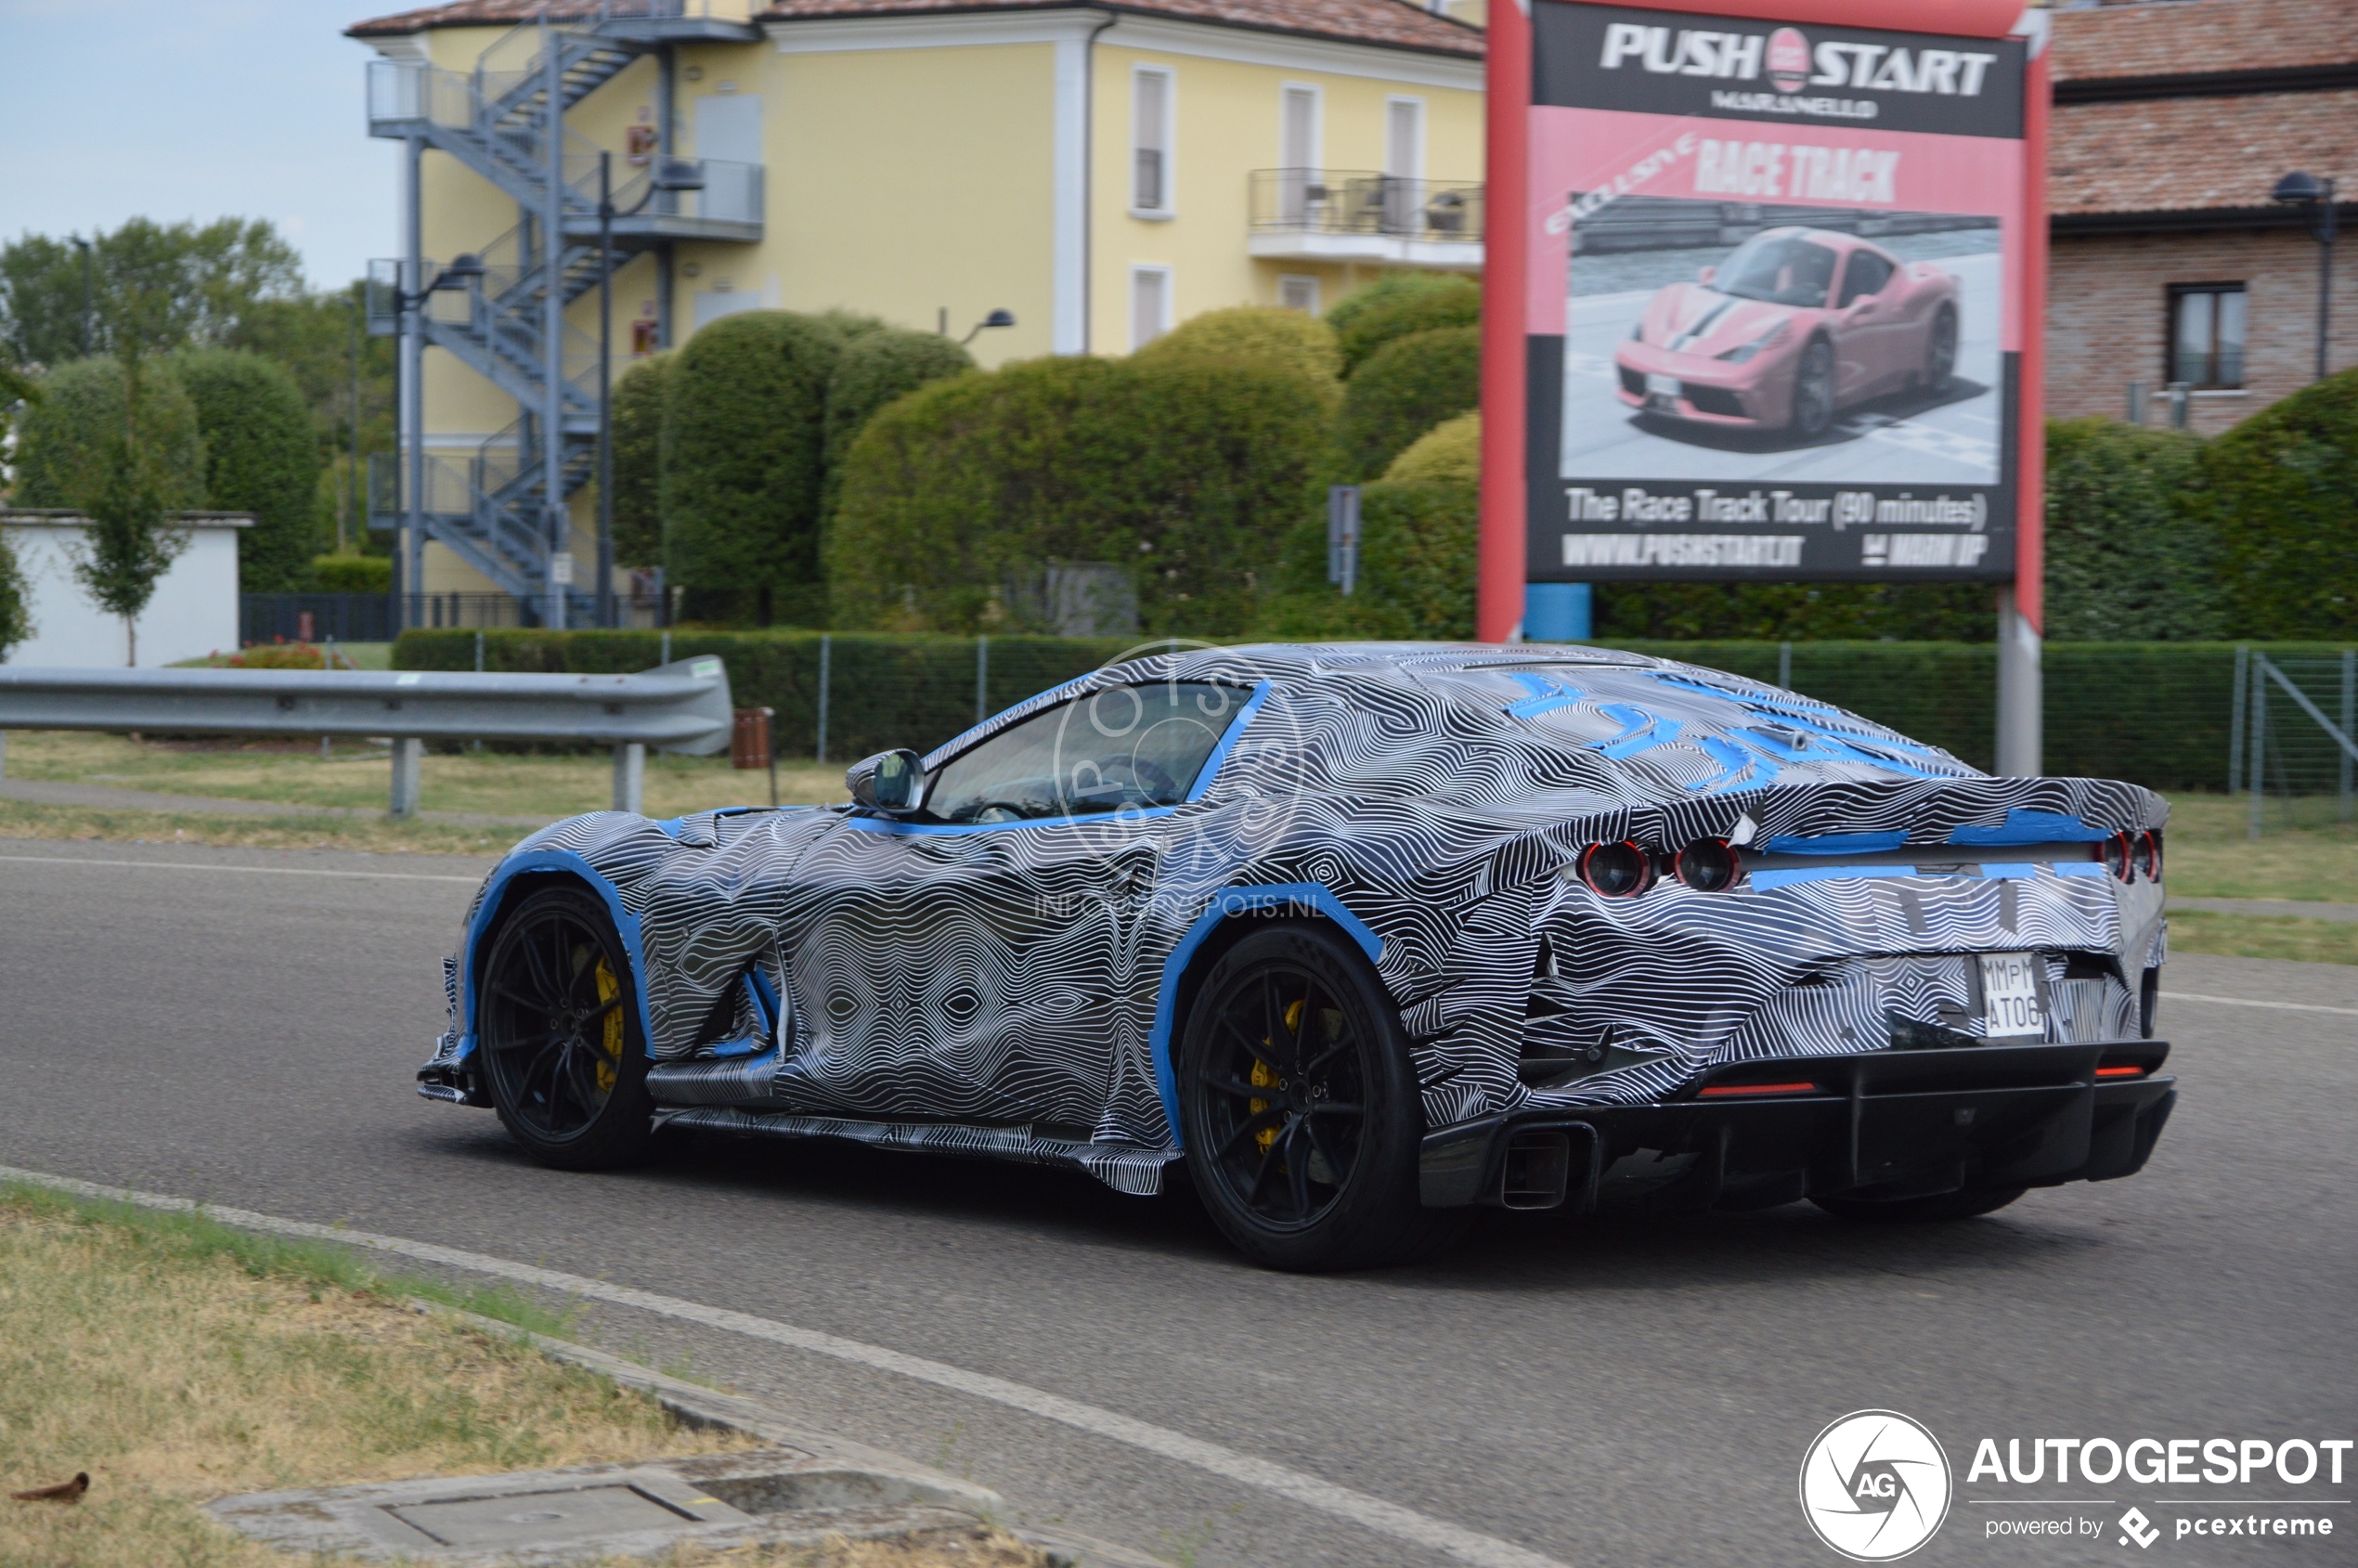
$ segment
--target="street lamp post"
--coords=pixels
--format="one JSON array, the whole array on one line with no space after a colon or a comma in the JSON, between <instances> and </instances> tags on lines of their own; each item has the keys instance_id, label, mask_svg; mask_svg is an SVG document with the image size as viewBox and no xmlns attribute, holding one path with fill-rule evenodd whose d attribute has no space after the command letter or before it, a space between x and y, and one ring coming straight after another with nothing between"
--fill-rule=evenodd
<instances>
[{"instance_id":1,"label":"street lamp post","mask_svg":"<svg viewBox=\"0 0 2358 1568\"><path fill-rule=\"evenodd\" d=\"M403 580L403 533L408 536L413 563L421 558L422 545L419 538L424 510L424 467L421 383L418 358L422 347L422 306L434 292L465 292L483 278L485 269L477 255L460 253L423 287L413 291L403 286L410 266L417 265L413 247L412 258L396 270L391 291L395 317L405 347L396 369L396 403L408 442L409 492L402 510L410 522L408 528L395 534L392 631L397 636L403 622L401 594L420 592L419 582Z\"/></svg>"},{"instance_id":2,"label":"street lamp post","mask_svg":"<svg viewBox=\"0 0 2358 1568\"><path fill-rule=\"evenodd\" d=\"M611 282L613 268L613 225L615 217L637 215L660 193L699 190L706 185L698 161L661 157L650 173L648 188L630 207L617 212L612 201L610 152L602 149L599 155L599 313L596 599L600 626L612 629L616 620L613 586Z\"/></svg>"},{"instance_id":3,"label":"street lamp post","mask_svg":"<svg viewBox=\"0 0 2358 1568\"><path fill-rule=\"evenodd\" d=\"M2312 220L2311 233L2320 246L2320 259L2314 379L2321 380L2327 374L2330 314L2330 288L2333 249L2338 234L2335 180L2296 171L2282 177L2272 193L2274 201L2309 211Z\"/></svg>"}]
</instances>

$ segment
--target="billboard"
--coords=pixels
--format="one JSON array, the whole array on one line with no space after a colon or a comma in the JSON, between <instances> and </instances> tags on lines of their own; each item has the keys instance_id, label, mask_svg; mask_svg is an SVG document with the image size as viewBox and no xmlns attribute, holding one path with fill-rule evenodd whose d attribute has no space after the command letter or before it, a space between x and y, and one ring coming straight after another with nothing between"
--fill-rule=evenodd
<instances>
[{"instance_id":1,"label":"billboard","mask_svg":"<svg viewBox=\"0 0 2358 1568\"><path fill-rule=\"evenodd\" d=\"M1538 0L1531 6L1521 253L1527 580L2009 580L2015 575L2027 258L2025 40Z\"/></svg>"}]
</instances>

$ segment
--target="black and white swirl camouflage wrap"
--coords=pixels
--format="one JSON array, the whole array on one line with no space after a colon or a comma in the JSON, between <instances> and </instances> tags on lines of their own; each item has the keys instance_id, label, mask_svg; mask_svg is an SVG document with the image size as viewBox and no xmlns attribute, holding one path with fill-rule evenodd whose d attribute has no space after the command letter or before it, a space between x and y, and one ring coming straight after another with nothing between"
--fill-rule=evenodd
<instances>
[{"instance_id":1,"label":"black and white swirl camouflage wrap","mask_svg":"<svg viewBox=\"0 0 2358 1568\"><path fill-rule=\"evenodd\" d=\"M1003 713L928 757L928 771L1037 712L1117 686L1187 680L1234 687L1241 711L1186 805L1155 810L965 825L896 821L847 807L707 812L666 823L605 811L559 823L518 845L478 894L451 979L452 1021L424 1075L426 1092L466 1099L473 973L499 908L539 876L576 876L604 894L635 956L655 1097L686 1124L859 1139L1075 1164L1128 1191L1152 1191L1178 1149L1171 1054L1189 967L1225 922L1287 914L1335 921L1368 952L1410 1035L1429 1131L1537 1108L1652 1104L1730 1060L1887 1050L1907 1028L1976 1032L1976 954L2024 951L2045 967L2047 1038L2066 1042L2137 1037L2140 987L2165 952L2159 883L2108 875L2096 849L2114 834L2162 829L2168 803L2141 786L2088 778L1990 778L1937 750L1794 693L1687 665L1582 647L1351 644L1177 651L1116 664ZM1601 897L1573 870L1584 847L1620 840L1669 850L1704 837L1743 844L1747 873L1728 891L1698 891L1666 876L1639 898Z\"/></svg>"}]
</instances>

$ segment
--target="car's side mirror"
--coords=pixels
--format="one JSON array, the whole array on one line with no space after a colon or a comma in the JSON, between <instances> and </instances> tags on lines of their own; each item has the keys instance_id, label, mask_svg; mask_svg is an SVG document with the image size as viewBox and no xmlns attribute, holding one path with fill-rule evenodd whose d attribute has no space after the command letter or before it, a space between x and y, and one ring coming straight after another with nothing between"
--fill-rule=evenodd
<instances>
[{"instance_id":1,"label":"car's side mirror","mask_svg":"<svg viewBox=\"0 0 2358 1568\"><path fill-rule=\"evenodd\" d=\"M913 750L900 749L877 754L854 764L846 773L847 784L856 804L894 814L916 810L924 797L926 776L921 758Z\"/></svg>"},{"instance_id":2,"label":"car's side mirror","mask_svg":"<svg viewBox=\"0 0 2358 1568\"><path fill-rule=\"evenodd\" d=\"M1704 285L1709 285L1714 282L1717 273L1717 266L1706 266L1700 269L1698 276L1698 280Z\"/></svg>"}]
</instances>

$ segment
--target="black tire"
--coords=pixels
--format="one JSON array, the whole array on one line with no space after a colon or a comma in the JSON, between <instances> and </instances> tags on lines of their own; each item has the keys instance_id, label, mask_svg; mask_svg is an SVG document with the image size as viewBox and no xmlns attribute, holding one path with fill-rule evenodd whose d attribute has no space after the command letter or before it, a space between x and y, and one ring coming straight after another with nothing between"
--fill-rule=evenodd
<instances>
[{"instance_id":1,"label":"black tire","mask_svg":"<svg viewBox=\"0 0 2358 1568\"><path fill-rule=\"evenodd\" d=\"M1253 932L1223 955L1204 980L1188 1013L1180 1057L1179 1090L1189 1179L1217 1226L1247 1256L1269 1267L1305 1273L1373 1266L1431 1255L1463 1231L1471 1212L1424 1209L1419 1202L1418 1159L1423 1127L1415 1075L1396 1011L1360 952L1330 927L1286 924Z\"/></svg>"},{"instance_id":2,"label":"black tire","mask_svg":"<svg viewBox=\"0 0 2358 1568\"><path fill-rule=\"evenodd\" d=\"M1793 434L1812 439L1825 433L1833 420L1836 395L1834 356L1831 343L1821 337L1811 340L1805 347L1795 371L1789 422Z\"/></svg>"},{"instance_id":3,"label":"black tire","mask_svg":"<svg viewBox=\"0 0 2358 1568\"><path fill-rule=\"evenodd\" d=\"M1922 390L1932 395L1940 395L1948 390L1955 367L1958 339L1958 319L1954 311L1944 305L1937 312L1928 334L1925 363L1922 375Z\"/></svg>"},{"instance_id":4,"label":"black tire","mask_svg":"<svg viewBox=\"0 0 2358 1568\"><path fill-rule=\"evenodd\" d=\"M1872 1223L1933 1223L1963 1220L1987 1214L2013 1203L2028 1190L2024 1186L1987 1187L1967 1187L1955 1192L1909 1199L1876 1200L1831 1196L1811 1198L1812 1202L1828 1213L1846 1220Z\"/></svg>"},{"instance_id":5,"label":"black tire","mask_svg":"<svg viewBox=\"0 0 2358 1568\"><path fill-rule=\"evenodd\" d=\"M478 1047L497 1113L511 1134L537 1161L558 1169L586 1171L616 1168L642 1159L652 1140L653 1104L645 1085L647 1063L631 965L602 902L577 888L551 888L534 893L505 916L488 946L477 999Z\"/></svg>"}]
</instances>

